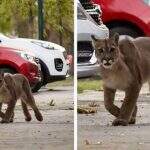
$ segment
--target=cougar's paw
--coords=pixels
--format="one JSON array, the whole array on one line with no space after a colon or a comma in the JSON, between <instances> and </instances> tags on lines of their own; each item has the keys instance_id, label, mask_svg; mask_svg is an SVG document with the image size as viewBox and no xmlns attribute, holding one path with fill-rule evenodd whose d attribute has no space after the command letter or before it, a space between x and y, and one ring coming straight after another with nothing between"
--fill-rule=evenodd
<instances>
[{"instance_id":1,"label":"cougar's paw","mask_svg":"<svg viewBox=\"0 0 150 150\"><path fill-rule=\"evenodd\" d=\"M2 123L11 123L9 122L11 121L7 120L2 119L1 122Z\"/></svg>"},{"instance_id":2,"label":"cougar's paw","mask_svg":"<svg viewBox=\"0 0 150 150\"><path fill-rule=\"evenodd\" d=\"M29 117L25 117L25 121L29 122L30 121L32 120L31 116L27 116Z\"/></svg>"},{"instance_id":3,"label":"cougar's paw","mask_svg":"<svg viewBox=\"0 0 150 150\"><path fill-rule=\"evenodd\" d=\"M128 124L128 122L126 120L122 119L115 119L112 124L114 126L127 126Z\"/></svg>"},{"instance_id":4,"label":"cougar's paw","mask_svg":"<svg viewBox=\"0 0 150 150\"><path fill-rule=\"evenodd\" d=\"M37 114L35 114L36 119L39 121L43 121L43 116L39 113Z\"/></svg>"},{"instance_id":5,"label":"cougar's paw","mask_svg":"<svg viewBox=\"0 0 150 150\"><path fill-rule=\"evenodd\" d=\"M136 123L136 119L135 118L131 118L129 122L129 124L135 124Z\"/></svg>"},{"instance_id":6,"label":"cougar's paw","mask_svg":"<svg viewBox=\"0 0 150 150\"><path fill-rule=\"evenodd\" d=\"M12 117L9 122L12 123L14 121Z\"/></svg>"}]
</instances>

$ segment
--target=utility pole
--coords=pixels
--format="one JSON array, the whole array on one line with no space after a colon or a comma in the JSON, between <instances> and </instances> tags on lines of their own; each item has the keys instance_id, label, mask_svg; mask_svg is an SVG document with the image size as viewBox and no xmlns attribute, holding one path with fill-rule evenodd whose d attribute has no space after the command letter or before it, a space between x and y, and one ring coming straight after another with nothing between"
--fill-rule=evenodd
<instances>
[{"instance_id":1,"label":"utility pole","mask_svg":"<svg viewBox=\"0 0 150 150\"><path fill-rule=\"evenodd\" d=\"M59 27L60 25L62 28L63 22L62 24L62 20L61 16L62 18L61 13L61 5L62 1L61 0L57 0L57 4L58 8L57 6L58 10L59 23ZM63 43L63 35L61 29L59 32L59 43L62 47Z\"/></svg>"},{"instance_id":2,"label":"utility pole","mask_svg":"<svg viewBox=\"0 0 150 150\"><path fill-rule=\"evenodd\" d=\"M43 0L38 0L38 38L41 40L45 39L44 38L43 34L44 32L44 15L43 4Z\"/></svg>"}]
</instances>

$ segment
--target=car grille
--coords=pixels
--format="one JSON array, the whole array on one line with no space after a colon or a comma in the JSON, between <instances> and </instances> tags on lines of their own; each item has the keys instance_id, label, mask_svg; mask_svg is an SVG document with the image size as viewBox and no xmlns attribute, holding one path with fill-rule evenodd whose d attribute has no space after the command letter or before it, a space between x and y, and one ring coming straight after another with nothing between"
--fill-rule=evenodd
<instances>
[{"instance_id":1,"label":"car grille","mask_svg":"<svg viewBox=\"0 0 150 150\"><path fill-rule=\"evenodd\" d=\"M62 71L63 67L63 62L60 58L56 58L55 60L54 58L55 68L56 70L60 72Z\"/></svg>"},{"instance_id":2,"label":"car grille","mask_svg":"<svg viewBox=\"0 0 150 150\"><path fill-rule=\"evenodd\" d=\"M77 47L78 51L78 54L77 52L78 56L78 63L84 63L89 62L93 54L94 49L93 48L92 43L88 41L83 41L81 42L82 41L78 42L78 49Z\"/></svg>"},{"instance_id":3,"label":"car grille","mask_svg":"<svg viewBox=\"0 0 150 150\"><path fill-rule=\"evenodd\" d=\"M80 2L85 10L88 9L94 9L95 7L91 2L91 0L80 0Z\"/></svg>"},{"instance_id":4,"label":"car grille","mask_svg":"<svg viewBox=\"0 0 150 150\"><path fill-rule=\"evenodd\" d=\"M89 14L94 20L97 24L102 24L101 15L101 10L97 9L94 8L96 8L96 4L94 4L89 0L80 0L80 1L82 5L85 10L89 10L86 12L89 13Z\"/></svg>"},{"instance_id":5,"label":"car grille","mask_svg":"<svg viewBox=\"0 0 150 150\"><path fill-rule=\"evenodd\" d=\"M99 16L99 14L91 14L91 16L95 21L97 24L101 24L101 20Z\"/></svg>"}]
</instances>

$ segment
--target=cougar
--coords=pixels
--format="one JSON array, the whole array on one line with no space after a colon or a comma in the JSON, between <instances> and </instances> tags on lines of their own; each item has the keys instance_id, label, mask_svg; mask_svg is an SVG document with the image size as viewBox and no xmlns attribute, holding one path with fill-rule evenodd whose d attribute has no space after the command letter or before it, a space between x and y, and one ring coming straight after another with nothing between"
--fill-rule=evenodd
<instances>
[{"instance_id":1,"label":"cougar","mask_svg":"<svg viewBox=\"0 0 150 150\"><path fill-rule=\"evenodd\" d=\"M34 110L35 116L38 121L42 121L43 119L42 115L36 105L33 95L32 95L29 83L26 77L21 74L13 74L15 75L9 74L5 74L2 72L0 72L0 117L2 117L2 119L1 123L8 123L13 121L14 114L14 110L16 103L18 99L21 99L21 101L23 112L25 116L25 120L28 121L29 121L32 119L27 107L27 105L30 105L33 110ZM7 104L7 108L5 113L4 114L1 110L3 102Z\"/></svg>"},{"instance_id":2,"label":"cougar","mask_svg":"<svg viewBox=\"0 0 150 150\"><path fill-rule=\"evenodd\" d=\"M127 37L119 41L119 34L116 33L114 36L108 39L101 40L94 37L93 35L92 37L96 52L96 56L100 65L100 72L104 85L104 103L105 107L110 113L116 117L117 118L113 121L112 125L116 126L121 125L125 126L129 124L135 124L136 120L137 108L137 99L143 83L148 82L150 79L150 38L148 37L142 37L134 39L131 39ZM118 106L114 105L114 101L116 90L121 90L125 92L125 97L122 105L120 109Z\"/></svg>"}]
</instances>

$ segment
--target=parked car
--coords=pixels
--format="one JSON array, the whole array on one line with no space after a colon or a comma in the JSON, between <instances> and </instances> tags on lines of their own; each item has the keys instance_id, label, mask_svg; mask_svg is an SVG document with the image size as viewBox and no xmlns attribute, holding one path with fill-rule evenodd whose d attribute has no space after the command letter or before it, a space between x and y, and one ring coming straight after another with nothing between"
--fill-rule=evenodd
<instances>
[{"instance_id":1,"label":"parked car","mask_svg":"<svg viewBox=\"0 0 150 150\"><path fill-rule=\"evenodd\" d=\"M68 71L68 66L67 62L65 58L66 56L66 52L65 48L56 44L50 42L32 39L20 38L11 38L4 36L6 35L1 34L0 37L1 45L12 47L12 48L16 48L22 50L26 52L31 52L39 59L41 67L41 76L42 78L40 83L36 86L35 91L35 92L39 90L41 87L42 86L47 84L48 83L56 81L65 79Z\"/></svg>"},{"instance_id":2,"label":"parked car","mask_svg":"<svg viewBox=\"0 0 150 150\"><path fill-rule=\"evenodd\" d=\"M96 37L101 39L108 38L109 36L109 31L107 27L102 23L101 24L97 24L92 18L84 9L78 0L78 4L77 21L77 39L78 43L77 48L77 69L78 78L84 77L88 77L93 75L96 73L99 66L97 62L97 59L95 55L95 51L92 42L91 35L95 35Z\"/></svg>"},{"instance_id":3,"label":"parked car","mask_svg":"<svg viewBox=\"0 0 150 150\"><path fill-rule=\"evenodd\" d=\"M122 0L124 1L118 0L91 0L95 3L100 5L102 10L102 19L105 25L110 29L110 33L111 35L117 32L121 35L128 35L132 37L145 36L150 36L150 0Z\"/></svg>"},{"instance_id":4,"label":"parked car","mask_svg":"<svg viewBox=\"0 0 150 150\"><path fill-rule=\"evenodd\" d=\"M40 73L40 69L37 63L38 63L38 59L28 53L14 49L6 47L0 46L0 71L2 71L6 73L10 73L15 74L13 73L18 73L22 74L27 77L32 88L33 89L35 85L39 82L40 82L41 78Z\"/></svg>"}]
</instances>

